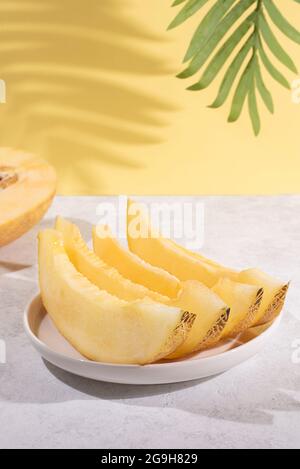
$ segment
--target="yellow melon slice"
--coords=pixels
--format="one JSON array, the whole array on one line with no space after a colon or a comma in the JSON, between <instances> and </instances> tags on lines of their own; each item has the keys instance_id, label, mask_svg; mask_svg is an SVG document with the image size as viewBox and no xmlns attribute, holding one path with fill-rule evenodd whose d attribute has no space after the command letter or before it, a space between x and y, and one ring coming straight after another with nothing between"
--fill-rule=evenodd
<instances>
[{"instance_id":1,"label":"yellow melon slice","mask_svg":"<svg viewBox=\"0 0 300 469\"><path fill-rule=\"evenodd\" d=\"M221 278L212 290L230 306L230 317L222 333L220 338L225 338L229 336L234 336L240 334L253 325L257 313L260 307L263 297L263 289L257 286L244 284L233 281L227 278Z\"/></svg>"},{"instance_id":2,"label":"yellow melon slice","mask_svg":"<svg viewBox=\"0 0 300 469\"><path fill-rule=\"evenodd\" d=\"M226 304L214 293L209 288L197 281L191 280L184 282L178 282L179 289L175 298L169 298L165 303L169 305L181 308L195 314L196 318L184 344L173 354L169 358L178 358L196 351L206 348L219 339L228 319L230 310ZM133 279L138 279L140 283L148 283L147 274L147 270L150 269L152 275L151 280L154 289L159 285L161 294L167 296L169 289L169 285L160 281L161 275L165 272L158 268L159 276L155 279L153 276L152 266L145 263L138 257L124 249L110 233L107 239L97 235L97 231L94 229L94 242L95 250L98 245L98 252L105 257L106 262L113 262L114 267L124 275L128 275ZM107 227L103 227L98 231L109 233ZM141 266L144 268L141 273Z\"/></svg>"},{"instance_id":3,"label":"yellow melon slice","mask_svg":"<svg viewBox=\"0 0 300 469\"><path fill-rule=\"evenodd\" d=\"M289 283L280 281L277 279L257 269L249 269L239 273L239 281L245 283L261 287L264 291L263 299L254 319L254 325L262 325L271 322L279 316L283 308L289 286Z\"/></svg>"},{"instance_id":4,"label":"yellow melon slice","mask_svg":"<svg viewBox=\"0 0 300 469\"><path fill-rule=\"evenodd\" d=\"M10 149L3 149L0 149L0 247L9 243L20 237L34 226L43 217L50 205L55 194L56 186L56 176L54 171L51 166L44 161L34 156Z\"/></svg>"},{"instance_id":5,"label":"yellow melon slice","mask_svg":"<svg viewBox=\"0 0 300 469\"><path fill-rule=\"evenodd\" d=\"M55 228L63 234L65 246L68 255L75 268L89 280L98 287L121 299L128 301L132 301L148 297L158 302L167 303L169 299L166 297L148 289L140 284L136 284L125 278L114 268L108 265L97 256L88 248L81 235L79 228L75 225L60 217L56 220Z\"/></svg>"},{"instance_id":6,"label":"yellow melon slice","mask_svg":"<svg viewBox=\"0 0 300 469\"><path fill-rule=\"evenodd\" d=\"M148 300L129 302L121 300L98 288L76 270L65 251L62 234L55 230L45 230L39 234L39 269L41 294L44 305L59 331L78 351L89 359L102 362L130 364L144 364L153 362L162 358L171 353L184 341L194 319L194 315L183 311L178 308L174 308Z\"/></svg>"},{"instance_id":7,"label":"yellow melon slice","mask_svg":"<svg viewBox=\"0 0 300 469\"><path fill-rule=\"evenodd\" d=\"M90 251L82 238L79 230L77 226L59 217L56 219L56 229L62 233L64 238L65 248L71 261L78 271L86 277L97 286L122 299L130 301L147 297L170 306L179 307L184 310L190 311L196 315L194 323L184 343L173 356L173 358L185 355L201 348L205 348L211 340L216 340L220 337L222 329L225 325L227 320L229 311L227 305L221 301L219 297L211 292L208 288L196 281L190 281L182 283L181 290L176 299L171 299L158 293L151 291L142 285L136 284L125 278L115 269L109 266L99 259L94 253Z\"/></svg>"},{"instance_id":8,"label":"yellow melon slice","mask_svg":"<svg viewBox=\"0 0 300 469\"><path fill-rule=\"evenodd\" d=\"M130 250L147 262L165 269L169 272L177 277L181 280L194 279L201 281L211 288L217 283L220 278L227 277L236 282L257 286L264 289L264 294L260 306L256 311L253 324L263 324L272 320L278 316L282 309L289 285L281 282L263 273L256 269L251 269L241 273L226 268L218 265L212 261L210 262L204 261L200 255L188 251L170 240L159 237L156 231L152 229L147 216L144 211L142 206L138 209L138 205L129 200L128 205L128 221L127 225L128 235L128 242ZM132 233L136 232L137 218L143 236L133 236ZM234 301L236 305L243 301L243 294L241 298L236 297ZM235 316L232 311L231 321ZM230 302L229 305L232 309Z\"/></svg>"},{"instance_id":9,"label":"yellow melon slice","mask_svg":"<svg viewBox=\"0 0 300 469\"><path fill-rule=\"evenodd\" d=\"M127 250L123 249L121 245L113 238L108 227L103 227L99 226L97 230L96 226L93 230L93 241L95 254L106 263L115 268L126 278L135 283L141 284L152 290L172 298L176 298L181 288L181 283L177 278L161 269L147 263ZM103 232L107 233L105 237L101 236Z\"/></svg>"},{"instance_id":10,"label":"yellow melon slice","mask_svg":"<svg viewBox=\"0 0 300 469\"><path fill-rule=\"evenodd\" d=\"M203 261L199 255L191 253L175 243L168 239L160 237L150 225L147 214L145 214L142 205L139 210L138 219L136 214L138 205L129 200L127 214L127 229L128 245L131 252L137 255L146 262L164 269L182 281L193 279L203 283L210 288L217 283L218 279L226 276L232 278L236 278L236 272L224 267L219 267L213 264ZM141 229L142 236L133 235L136 231L137 219Z\"/></svg>"},{"instance_id":11,"label":"yellow melon slice","mask_svg":"<svg viewBox=\"0 0 300 469\"><path fill-rule=\"evenodd\" d=\"M188 281L183 283L183 289L178 298L170 303L177 306L188 310L196 315L195 321L184 343L171 354L168 358L170 359L179 358L191 353L202 350L216 343L220 340L222 333L230 315L230 310L224 302L206 286L196 281Z\"/></svg>"},{"instance_id":12,"label":"yellow melon slice","mask_svg":"<svg viewBox=\"0 0 300 469\"><path fill-rule=\"evenodd\" d=\"M189 250L183 246L179 245L173 241L171 240L169 241L173 244L176 244L177 249L180 250L186 254L190 256L192 256L197 259L216 268L224 269L225 267L215 261L208 258L197 252L196 252ZM230 271L232 276L233 274L237 274L237 272L232 269L227 269L226 267L226 270Z\"/></svg>"},{"instance_id":13,"label":"yellow melon slice","mask_svg":"<svg viewBox=\"0 0 300 469\"><path fill-rule=\"evenodd\" d=\"M216 295L203 285L196 281L188 281L183 283L176 299L171 299L158 293L152 291L123 277L117 270L109 266L102 261L92 252L88 248L83 239L77 226L59 217L56 219L56 229L62 233L64 238L65 248L71 261L78 271L81 273L97 286L122 299L130 301L147 297L170 306L179 307L184 310L189 311L197 316L184 344L176 352L172 358L179 357L208 346L212 340L217 341L228 318L229 310L227 305ZM124 249L119 245L119 251ZM120 263L116 266L120 269Z\"/></svg>"}]
</instances>

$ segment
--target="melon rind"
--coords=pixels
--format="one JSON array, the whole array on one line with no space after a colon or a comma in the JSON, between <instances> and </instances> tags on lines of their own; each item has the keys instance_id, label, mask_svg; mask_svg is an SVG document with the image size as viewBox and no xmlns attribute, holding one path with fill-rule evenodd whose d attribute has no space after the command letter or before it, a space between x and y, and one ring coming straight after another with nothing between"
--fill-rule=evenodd
<instances>
[{"instance_id":1,"label":"melon rind","mask_svg":"<svg viewBox=\"0 0 300 469\"><path fill-rule=\"evenodd\" d=\"M56 189L56 175L54 169L45 161L33 155L6 148L0 149L0 170L7 167L17 175L17 181L0 191L0 247L8 244L17 239L27 232L41 220L49 208L55 195Z\"/></svg>"}]
</instances>

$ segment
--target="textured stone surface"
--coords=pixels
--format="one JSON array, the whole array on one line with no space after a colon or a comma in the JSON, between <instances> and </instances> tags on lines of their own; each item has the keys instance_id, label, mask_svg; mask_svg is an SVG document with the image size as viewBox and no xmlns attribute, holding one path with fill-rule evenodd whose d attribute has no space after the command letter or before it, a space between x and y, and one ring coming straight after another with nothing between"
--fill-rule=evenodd
<instances>
[{"instance_id":1,"label":"textured stone surface","mask_svg":"<svg viewBox=\"0 0 300 469\"><path fill-rule=\"evenodd\" d=\"M282 326L274 339L260 355L230 372L207 380L175 385L135 387L94 382L71 375L43 362L31 346L23 332L22 317L24 308L37 288L36 275L36 236L38 227L10 246L0 250L0 338L7 342L7 365L0 365L0 448L39 448L159 448L163 447L176 448L300 448L300 365L293 358L297 358L295 346L300 337L300 262L300 196L288 197L211 197L198 199L205 202L206 213L204 253L223 262L239 268L258 265L272 274L293 279ZM91 223L97 220L96 207L101 198L71 198L58 198L40 227L50 226L58 213L78 222L84 234L88 235Z\"/></svg>"}]
</instances>

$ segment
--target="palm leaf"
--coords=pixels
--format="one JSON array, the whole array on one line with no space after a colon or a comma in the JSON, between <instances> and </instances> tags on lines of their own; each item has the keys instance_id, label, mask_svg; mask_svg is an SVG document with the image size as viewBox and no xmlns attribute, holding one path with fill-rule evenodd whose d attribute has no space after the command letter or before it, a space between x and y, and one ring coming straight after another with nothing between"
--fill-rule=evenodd
<instances>
[{"instance_id":1,"label":"palm leaf","mask_svg":"<svg viewBox=\"0 0 300 469\"><path fill-rule=\"evenodd\" d=\"M297 73L297 68L293 61L288 54L287 54L278 41L275 35L274 35L263 14L261 14L259 18L259 24L261 33L264 40L267 45L277 59L294 73Z\"/></svg>"},{"instance_id":2,"label":"palm leaf","mask_svg":"<svg viewBox=\"0 0 300 469\"><path fill-rule=\"evenodd\" d=\"M184 3L184 2L188 0L175 0L173 4L172 3L172 7L177 6L180 4Z\"/></svg>"},{"instance_id":3,"label":"palm leaf","mask_svg":"<svg viewBox=\"0 0 300 469\"><path fill-rule=\"evenodd\" d=\"M191 59L205 44L211 35L215 32L220 20L222 19L224 15L235 2L235 0L218 0L205 16L201 22L194 35L184 59L185 62Z\"/></svg>"},{"instance_id":4,"label":"palm leaf","mask_svg":"<svg viewBox=\"0 0 300 469\"><path fill-rule=\"evenodd\" d=\"M290 89L290 84L289 82L283 75L272 63L268 57L262 45L260 45L258 49L260 57L266 69L269 73L274 79L276 81L280 84L288 89Z\"/></svg>"},{"instance_id":5,"label":"palm leaf","mask_svg":"<svg viewBox=\"0 0 300 469\"><path fill-rule=\"evenodd\" d=\"M194 90L198 90L203 89L210 85L229 57L241 40L249 30L252 25L253 15L250 15L237 29L224 44L217 53L212 60L208 66L199 82L187 89Z\"/></svg>"},{"instance_id":6,"label":"palm leaf","mask_svg":"<svg viewBox=\"0 0 300 469\"><path fill-rule=\"evenodd\" d=\"M182 10L177 16L171 24L170 23L169 29L172 29L178 26L184 22L206 4L209 0L189 0ZM181 3L186 0L179 0L173 4L173 7L176 3L177 5Z\"/></svg>"},{"instance_id":7,"label":"palm leaf","mask_svg":"<svg viewBox=\"0 0 300 469\"><path fill-rule=\"evenodd\" d=\"M228 122L234 122L238 120L240 116L246 99L249 92L250 86L251 81L253 76L253 70L254 58L253 55L243 73L239 82L233 98L230 115L229 114Z\"/></svg>"},{"instance_id":8,"label":"palm leaf","mask_svg":"<svg viewBox=\"0 0 300 469\"><path fill-rule=\"evenodd\" d=\"M246 0L242 2L239 2L221 21L215 34L214 33L206 43L203 48L198 51L195 55L189 67L184 71L177 76L180 78L187 78L193 75L202 67L223 38L234 24L256 0Z\"/></svg>"},{"instance_id":9,"label":"palm leaf","mask_svg":"<svg viewBox=\"0 0 300 469\"><path fill-rule=\"evenodd\" d=\"M256 59L255 76L257 88L259 92L261 97L267 108L273 115L274 111L274 104L272 96L270 92L267 88L265 84L262 76L259 62L257 58Z\"/></svg>"},{"instance_id":10,"label":"palm leaf","mask_svg":"<svg viewBox=\"0 0 300 469\"><path fill-rule=\"evenodd\" d=\"M229 122L235 122L240 117L246 101L248 99L248 109L254 133L258 135L261 126L257 98L258 93L263 102L270 112L274 112L273 98L264 81L261 68L264 67L271 77L284 87L290 89L290 82L273 63L269 53L292 72L297 74L297 69L295 63L280 43L275 33L277 28L291 40L300 44L300 32L290 24L273 0L215 0L207 13L203 15L190 43L184 59L189 65L177 76L182 79L190 78L200 71L205 67L198 81L187 88L194 91L206 89L215 80L227 63L231 55L235 54L225 72L216 98L210 107L219 109L225 102L232 91L233 97L229 118ZM195 14L201 15L201 9L207 4L209 0L175 0L173 6L184 4L180 12L171 24L170 29L179 25ZM251 51L252 55L244 69L244 62ZM286 0L294 1L300 5L300 0ZM235 86L236 80L240 74L240 79Z\"/></svg>"},{"instance_id":11,"label":"palm leaf","mask_svg":"<svg viewBox=\"0 0 300 469\"><path fill-rule=\"evenodd\" d=\"M258 110L256 94L255 79L255 73L252 73L251 79L250 82L250 86L248 96L248 103L249 113L254 133L257 136L260 132L261 127L261 123L259 114Z\"/></svg>"},{"instance_id":12,"label":"palm leaf","mask_svg":"<svg viewBox=\"0 0 300 469\"><path fill-rule=\"evenodd\" d=\"M251 36L243 46L230 65L225 75L219 90L218 96L210 107L215 108L221 107L225 102L228 97L235 80L240 70L242 65L251 49L253 45L253 39Z\"/></svg>"},{"instance_id":13,"label":"palm leaf","mask_svg":"<svg viewBox=\"0 0 300 469\"><path fill-rule=\"evenodd\" d=\"M285 18L274 3L273 0L263 0L264 5L270 17L274 23L281 31L284 34L296 43L300 44L300 32L293 27Z\"/></svg>"}]
</instances>

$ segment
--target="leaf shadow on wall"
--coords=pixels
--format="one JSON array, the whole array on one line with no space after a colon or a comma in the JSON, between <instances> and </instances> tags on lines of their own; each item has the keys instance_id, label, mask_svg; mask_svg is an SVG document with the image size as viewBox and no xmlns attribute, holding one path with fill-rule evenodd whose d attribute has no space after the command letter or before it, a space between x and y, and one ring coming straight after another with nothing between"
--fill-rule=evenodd
<instances>
[{"instance_id":1,"label":"leaf shadow on wall","mask_svg":"<svg viewBox=\"0 0 300 469\"><path fill-rule=\"evenodd\" d=\"M12 3L8 0L0 2L0 50L1 76L7 83L7 104L0 108L1 137L0 144L20 147L39 153L57 167L60 179L67 188L73 184L80 193L97 193L98 189L105 190L105 181L101 180L101 165L111 165L136 169L140 167L140 162L129 157L132 145L146 145L161 143L164 139L164 128L168 123L169 115L179 108L170 99L158 97L152 80L173 73L160 56L162 44L168 40L167 34L159 36L145 31L130 14L133 6L130 0L89 1L75 0L33 0L29 2L21 0Z\"/></svg>"}]
</instances>

